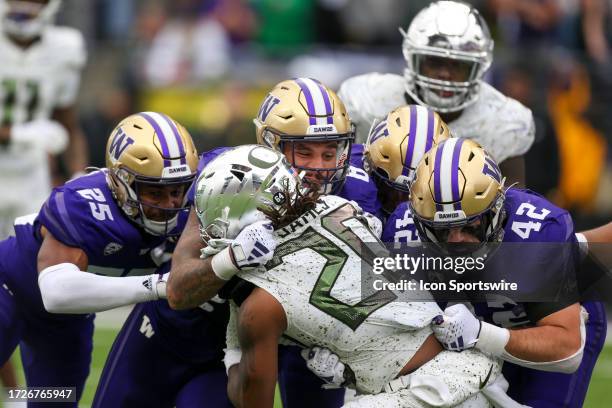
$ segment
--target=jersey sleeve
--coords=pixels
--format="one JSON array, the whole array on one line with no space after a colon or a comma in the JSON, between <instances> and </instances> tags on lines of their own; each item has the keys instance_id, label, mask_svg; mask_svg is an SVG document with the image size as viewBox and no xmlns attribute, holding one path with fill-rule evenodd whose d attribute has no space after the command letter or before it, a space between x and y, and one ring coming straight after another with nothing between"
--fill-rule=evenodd
<instances>
[{"instance_id":1,"label":"jersey sleeve","mask_svg":"<svg viewBox=\"0 0 612 408\"><path fill-rule=\"evenodd\" d=\"M103 202L113 198L107 197L98 189L90 190L81 190L85 195L64 186L54 190L43 206L39 214L38 221L59 241L65 245L82 249L90 258L96 257L101 252L108 241L122 243L121 234L113 229L114 217L109 206Z\"/></svg>"},{"instance_id":2,"label":"jersey sleeve","mask_svg":"<svg viewBox=\"0 0 612 408\"><path fill-rule=\"evenodd\" d=\"M351 165L344 185L339 195L341 197L347 200L356 202L362 210L371 214L382 220L382 207L378 199L378 194L376 186L365 170Z\"/></svg>"},{"instance_id":3,"label":"jersey sleeve","mask_svg":"<svg viewBox=\"0 0 612 408\"><path fill-rule=\"evenodd\" d=\"M499 143L496 143L494 156L500 163L509 158L524 155L531 147L535 139L535 124L531 110L527 108L514 99L506 98L507 100L501 112L497 115L499 122L496 128L498 133Z\"/></svg>"},{"instance_id":4,"label":"jersey sleeve","mask_svg":"<svg viewBox=\"0 0 612 408\"><path fill-rule=\"evenodd\" d=\"M55 34L56 46L61 50L63 58L63 66L59 74L58 72L60 84L59 90L56 96L57 106L61 108L69 107L75 103L78 93L81 79L81 75L87 59L87 53L84 39L81 33L74 29L66 27L56 27Z\"/></svg>"}]
</instances>

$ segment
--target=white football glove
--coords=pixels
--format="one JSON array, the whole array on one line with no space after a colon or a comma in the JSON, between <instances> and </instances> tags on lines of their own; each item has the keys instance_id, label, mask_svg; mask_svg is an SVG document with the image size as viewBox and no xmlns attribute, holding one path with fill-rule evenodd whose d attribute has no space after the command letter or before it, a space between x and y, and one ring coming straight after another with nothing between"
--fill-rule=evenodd
<instances>
[{"instance_id":1,"label":"white football glove","mask_svg":"<svg viewBox=\"0 0 612 408\"><path fill-rule=\"evenodd\" d=\"M337 355L333 353L327 348L313 347L314 348L304 349L301 352L302 357L305 359L308 369L324 381L327 383L321 387L325 389L333 389L343 387L345 380L344 376L345 366L339 359Z\"/></svg>"},{"instance_id":2,"label":"white football glove","mask_svg":"<svg viewBox=\"0 0 612 408\"><path fill-rule=\"evenodd\" d=\"M214 272L220 279L228 280L240 270L249 270L266 264L273 256L277 243L272 224L269 220L255 222L245 227L240 232L234 240L220 239L212 239L208 241L208 246L201 250L202 258L214 255L212 261L212 267Z\"/></svg>"},{"instance_id":3,"label":"white football glove","mask_svg":"<svg viewBox=\"0 0 612 408\"><path fill-rule=\"evenodd\" d=\"M38 119L33 121L12 125L10 132L11 143L33 145L37 144L42 146L45 151L51 154L58 154L65 150L68 144L68 131L58 122L45 119Z\"/></svg>"},{"instance_id":4,"label":"white football glove","mask_svg":"<svg viewBox=\"0 0 612 408\"><path fill-rule=\"evenodd\" d=\"M142 280L142 285L151 292L151 300L165 299L167 298L166 289L169 272L164 274L153 274L145 276L143 282Z\"/></svg>"},{"instance_id":5,"label":"white football glove","mask_svg":"<svg viewBox=\"0 0 612 408\"><path fill-rule=\"evenodd\" d=\"M456 351L460 351L474 347L478 340L480 333L481 325L481 321L474 316L464 304L456 304L445 309L443 315L436 316L432 321L432 328L435 336L445 349Z\"/></svg>"}]
</instances>

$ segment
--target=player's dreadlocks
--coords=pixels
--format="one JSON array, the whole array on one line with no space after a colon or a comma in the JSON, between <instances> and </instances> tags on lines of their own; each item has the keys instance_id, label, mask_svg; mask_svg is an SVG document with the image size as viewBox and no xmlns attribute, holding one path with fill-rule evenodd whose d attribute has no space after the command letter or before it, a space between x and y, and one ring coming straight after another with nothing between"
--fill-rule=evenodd
<instances>
[{"instance_id":1,"label":"player's dreadlocks","mask_svg":"<svg viewBox=\"0 0 612 408\"><path fill-rule=\"evenodd\" d=\"M264 213L272 222L274 229L282 228L288 225L307 212L314 209L317 202L321 195L316 188L312 188L302 191L298 188L296 192L289 191L289 185L285 185L283 193L290 199L287 199L284 204L277 208L269 207L259 207L258 209Z\"/></svg>"}]
</instances>

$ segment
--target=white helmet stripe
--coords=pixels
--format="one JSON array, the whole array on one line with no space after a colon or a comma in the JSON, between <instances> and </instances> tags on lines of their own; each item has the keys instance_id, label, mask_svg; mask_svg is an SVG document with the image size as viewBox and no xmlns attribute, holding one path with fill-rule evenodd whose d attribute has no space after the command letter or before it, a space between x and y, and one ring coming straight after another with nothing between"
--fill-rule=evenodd
<instances>
[{"instance_id":1,"label":"white helmet stripe","mask_svg":"<svg viewBox=\"0 0 612 408\"><path fill-rule=\"evenodd\" d=\"M159 138L164 138L167 145L169 157L176 159L170 160L170 166L181 166L181 156L180 148L176 139L174 135L173 130L167 120L158 113L154 112L144 112L155 122L161 131L162 134L158 135Z\"/></svg>"},{"instance_id":2,"label":"white helmet stripe","mask_svg":"<svg viewBox=\"0 0 612 408\"><path fill-rule=\"evenodd\" d=\"M408 167L415 168L420 160L426 152L425 150L428 137L428 133L432 130L428 129L430 125L428 120L429 112L427 108L422 106L416 106L416 134L409 137L415 137L414 151L412 155L412 160Z\"/></svg>"},{"instance_id":3,"label":"white helmet stripe","mask_svg":"<svg viewBox=\"0 0 612 408\"><path fill-rule=\"evenodd\" d=\"M453 202L454 200L452 192L452 173L454 169L452 167L453 155L458 138L452 138L447 140L441 145L443 150L441 158L440 169L440 187L442 202L447 203Z\"/></svg>"},{"instance_id":4,"label":"white helmet stripe","mask_svg":"<svg viewBox=\"0 0 612 408\"><path fill-rule=\"evenodd\" d=\"M316 115L316 125L327 125L327 116L332 114L328 110L325 101L326 95L323 95L324 90L313 80L309 78L299 78L299 82L301 82L308 90L312 99L314 111L308 113Z\"/></svg>"}]
</instances>

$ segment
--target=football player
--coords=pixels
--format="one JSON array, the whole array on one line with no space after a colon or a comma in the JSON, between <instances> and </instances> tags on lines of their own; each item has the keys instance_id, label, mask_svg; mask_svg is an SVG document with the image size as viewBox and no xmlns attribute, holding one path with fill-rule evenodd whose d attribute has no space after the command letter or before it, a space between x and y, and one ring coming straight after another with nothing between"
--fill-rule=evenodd
<instances>
[{"instance_id":1,"label":"football player","mask_svg":"<svg viewBox=\"0 0 612 408\"><path fill-rule=\"evenodd\" d=\"M84 171L88 159L85 138L78 124L75 106L81 72L86 61L86 54L84 40L80 32L71 28L54 26L52 22L61 2L57 0L0 0L0 52L3 57L0 67L0 111L0 179L4 189L0 203L0 239L12 234L15 217L38 211L51 190L51 179L48 155L55 155L67 149L66 161L70 175Z\"/></svg>"},{"instance_id":2,"label":"football player","mask_svg":"<svg viewBox=\"0 0 612 408\"><path fill-rule=\"evenodd\" d=\"M304 173L305 180L322 194L333 193L354 201L362 208L374 229L381 231L380 208L377 199L376 187L362 167L362 148L352 149L353 127L342 102L332 90L315 80L308 78L299 78L280 82L271 90L262 103L255 121L257 142L282 152L297 170ZM211 265L216 270L214 275L206 266L207 260L200 259L200 250L204 245L200 240L195 213L188 222L175 251L170 279L169 300L171 306L182 309L195 307L213 297L232 275L236 273L244 259L236 258L232 249L228 248L211 258L215 261ZM280 384L281 396L286 407L299 407L306 403L332 407L341 406L343 399L342 390L320 391L321 381L307 370L297 348L283 348L282 352ZM220 148L204 154L199 165L200 169L228 148ZM259 223L257 233L261 236L268 236L272 233ZM265 263L266 255L257 261ZM273 245L275 240L265 240ZM310 396L307 403L304 395Z\"/></svg>"},{"instance_id":3,"label":"football player","mask_svg":"<svg viewBox=\"0 0 612 408\"><path fill-rule=\"evenodd\" d=\"M198 180L195 203L201 226L202 240L216 247L218 243L232 238L244 224L270 217L275 224L278 243L274 255L266 267L238 273L243 280L233 289L232 296L241 304L239 312L233 307L228 332L228 352L225 359L229 372L228 392L235 406L272 406L277 373L277 344L283 335L304 347L320 344L335 350L351 369L358 392L375 395L358 398L347 406L455 406L468 399L475 406L489 406L484 397L476 394L499 374L499 363L478 352L461 353L443 352L432 334L429 321L439 310L435 302L399 302L391 291L385 291L361 298L361 263L372 261L361 255L363 243L378 245L378 250L385 251L355 206L342 198L329 195L317 200L318 195L304 190L300 180L281 154L263 147L243 146L250 152L230 152L219 157L204 169ZM244 251L247 258L267 249L256 244L256 249ZM306 403L313 405L312 399L305 395ZM236 349L236 335L242 351Z\"/></svg>"},{"instance_id":4,"label":"football player","mask_svg":"<svg viewBox=\"0 0 612 408\"><path fill-rule=\"evenodd\" d=\"M457 350L475 348L505 360L504 373L511 386L509 395L518 401L530 406L582 406L594 364L603 345L606 321L601 303L585 302L582 307L574 301L519 303L506 299L502 301L498 299L494 302L475 304L475 312L485 320L480 321L462 304L451 306L444 311L444 316L433 327L436 337L447 348ZM450 138L426 154L417 169L416 176L410 190L410 208L421 240L448 250L449 244L468 243L482 247L489 243L525 243L551 242L571 244L576 242L572 220L568 213L532 192L515 188L504 189L502 175L495 161L474 141ZM573 252L562 254L559 247L538 247L538 254L525 253L521 255L522 269L529 269L530 263L563 259L562 265L553 262L536 265L540 275L533 280L531 290L550 287L563 278L563 268L575 263Z\"/></svg>"},{"instance_id":5,"label":"football player","mask_svg":"<svg viewBox=\"0 0 612 408\"><path fill-rule=\"evenodd\" d=\"M0 242L0 302L3 306L0 316L0 362L4 362L19 343L27 386L76 387L76 401L81 397L91 357L94 312L130 304L165 298L166 275L154 273L162 259L159 255L170 243L169 238L179 234L187 216L186 193L196 174L197 154L190 136L184 128L167 116L153 112L144 112L124 118L112 132L106 147L107 167L75 179L53 190L38 214L18 218L15 222L15 236ZM78 406L75 402L65 406Z\"/></svg>"},{"instance_id":6,"label":"football player","mask_svg":"<svg viewBox=\"0 0 612 408\"><path fill-rule=\"evenodd\" d=\"M409 209L402 210L400 215L395 210L400 204L408 200L410 184L414 177L415 168L425 153L432 147L451 136L448 127L433 110L419 105L406 105L398 108L390 112L384 120L373 124L365 146L364 167L375 181L383 211L386 217L381 238L383 242L402 242L419 241Z\"/></svg>"},{"instance_id":7,"label":"football player","mask_svg":"<svg viewBox=\"0 0 612 408\"><path fill-rule=\"evenodd\" d=\"M439 113L455 137L472 138L485 147L502 167L503 171L510 183L517 181L524 184L524 155L533 143L535 127L531 111L516 101L503 95L482 80L492 61L493 43L487 25L476 9L465 3L452 1L435 1L417 14L406 31L401 30L404 37L402 49L407 63L404 75L371 73L350 78L341 85L339 94L356 126L357 142L365 141L373 121L383 119L389 111L405 104L416 103L429 107Z\"/></svg>"}]
</instances>

